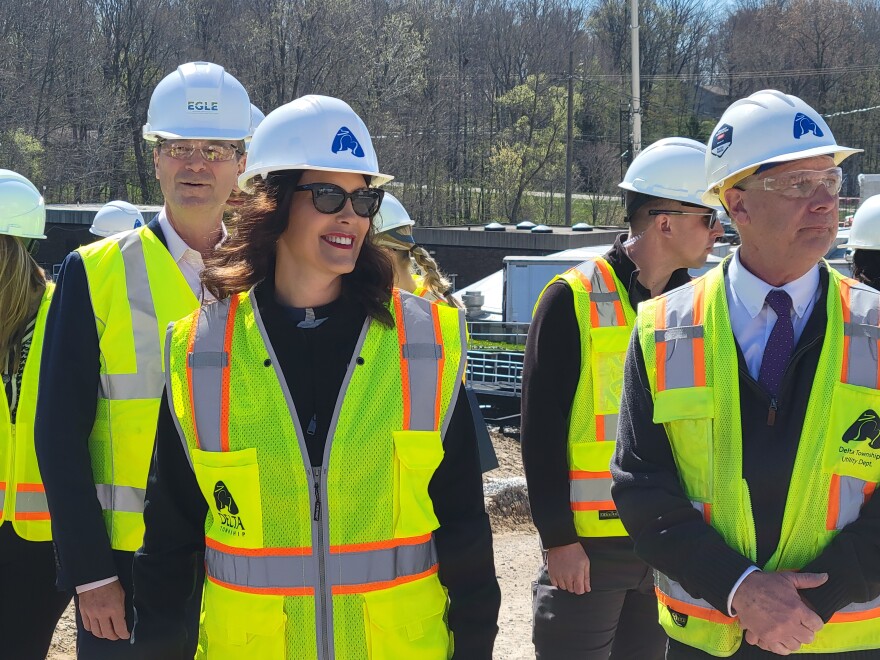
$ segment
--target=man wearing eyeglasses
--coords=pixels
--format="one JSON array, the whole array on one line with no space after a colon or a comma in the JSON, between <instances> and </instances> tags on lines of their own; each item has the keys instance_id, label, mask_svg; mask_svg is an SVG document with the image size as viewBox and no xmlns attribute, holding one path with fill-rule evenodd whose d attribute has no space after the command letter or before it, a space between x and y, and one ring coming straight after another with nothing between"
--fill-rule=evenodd
<instances>
[{"instance_id":1,"label":"man wearing eyeglasses","mask_svg":"<svg viewBox=\"0 0 880 660\"><path fill-rule=\"evenodd\" d=\"M541 296L533 318L526 347L523 380L522 449L532 513L545 552L540 575L533 587L534 623L533 638L538 659L662 659L666 638L656 622L657 607L650 568L632 552L632 545L611 501L609 461L613 452L624 355L639 303L690 281L687 268L702 268L722 230L715 208L702 202L705 145L685 138L667 138L650 145L635 158L620 186L626 191L626 210L630 233L620 235L611 250L601 258L590 259L550 282Z\"/></svg>"},{"instance_id":2,"label":"man wearing eyeglasses","mask_svg":"<svg viewBox=\"0 0 880 660\"><path fill-rule=\"evenodd\" d=\"M152 145L155 170L164 199L163 211L146 226L79 249L67 257L58 276L57 297L49 312L35 433L38 457L53 521L53 531L59 565L58 586L76 592L78 658L131 658L136 650L129 641L133 619L131 603L131 564L143 536L144 495L164 380L163 349L167 324L192 312L207 295L199 281L204 259L225 236L221 213L243 167L244 142L250 135L250 100L241 84L217 64L195 62L182 65L158 84L152 95L143 136Z\"/></svg>"},{"instance_id":3,"label":"man wearing eyeglasses","mask_svg":"<svg viewBox=\"0 0 880 660\"><path fill-rule=\"evenodd\" d=\"M820 114L797 97L766 89L731 105L721 118L708 144L706 204L721 199L743 238L738 252L704 277L641 306L627 357L616 454L612 463L614 502L635 543L635 553L655 568L660 622L670 639L666 657L672 660L723 657L743 660L802 652L815 659L850 660L876 658L880 647L880 499L873 494L880 479L880 416L880 363L878 359L880 293L839 274L820 259L836 238L842 160L859 151L838 145Z\"/></svg>"}]
</instances>

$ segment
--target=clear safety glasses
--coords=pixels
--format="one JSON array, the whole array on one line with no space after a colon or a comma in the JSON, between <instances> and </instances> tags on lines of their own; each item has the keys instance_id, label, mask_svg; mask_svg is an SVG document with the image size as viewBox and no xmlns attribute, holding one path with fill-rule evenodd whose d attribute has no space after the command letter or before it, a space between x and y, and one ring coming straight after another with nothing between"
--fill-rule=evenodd
<instances>
[{"instance_id":1,"label":"clear safety glasses","mask_svg":"<svg viewBox=\"0 0 880 660\"><path fill-rule=\"evenodd\" d=\"M786 197L795 198L809 198L815 193L820 185L824 185L830 195L836 196L841 191L843 175L841 167L836 167L821 171L801 170L786 172L774 177L747 181L739 183L734 187L744 190L760 190L777 192Z\"/></svg>"},{"instance_id":2,"label":"clear safety glasses","mask_svg":"<svg viewBox=\"0 0 880 660\"><path fill-rule=\"evenodd\" d=\"M159 146L159 152L176 160L189 160L197 149L206 162L221 162L233 160L240 152L239 148L229 144L218 144L196 145L189 142L162 142Z\"/></svg>"},{"instance_id":3,"label":"clear safety glasses","mask_svg":"<svg viewBox=\"0 0 880 660\"><path fill-rule=\"evenodd\" d=\"M699 216L703 218L708 229L713 229L718 221L718 212L707 208L705 212L689 212L674 210L661 210L653 209L648 211L649 216L665 215L686 216Z\"/></svg>"}]
</instances>

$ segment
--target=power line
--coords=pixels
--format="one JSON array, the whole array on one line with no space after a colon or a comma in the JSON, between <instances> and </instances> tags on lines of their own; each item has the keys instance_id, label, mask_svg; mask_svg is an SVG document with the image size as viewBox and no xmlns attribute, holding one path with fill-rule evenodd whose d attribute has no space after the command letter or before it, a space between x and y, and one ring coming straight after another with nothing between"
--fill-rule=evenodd
<instances>
[{"instance_id":1,"label":"power line","mask_svg":"<svg viewBox=\"0 0 880 660\"><path fill-rule=\"evenodd\" d=\"M822 116L826 118L849 115L853 114L866 112L878 109L880 109L880 105L875 106L846 111L842 111L823 115Z\"/></svg>"}]
</instances>

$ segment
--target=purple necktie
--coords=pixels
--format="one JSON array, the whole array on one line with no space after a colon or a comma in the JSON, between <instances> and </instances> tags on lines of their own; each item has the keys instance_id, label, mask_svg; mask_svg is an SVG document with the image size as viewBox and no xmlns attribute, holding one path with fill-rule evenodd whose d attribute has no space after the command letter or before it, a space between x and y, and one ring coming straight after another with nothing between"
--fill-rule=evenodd
<instances>
[{"instance_id":1,"label":"purple necktie","mask_svg":"<svg viewBox=\"0 0 880 660\"><path fill-rule=\"evenodd\" d=\"M765 300L778 317L765 347L759 373L759 381L773 397L778 394L783 375L794 347L794 332L791 317L792 301L789 295L783 290L772 290L767 295Z\"/></svg>"}]
</instances>

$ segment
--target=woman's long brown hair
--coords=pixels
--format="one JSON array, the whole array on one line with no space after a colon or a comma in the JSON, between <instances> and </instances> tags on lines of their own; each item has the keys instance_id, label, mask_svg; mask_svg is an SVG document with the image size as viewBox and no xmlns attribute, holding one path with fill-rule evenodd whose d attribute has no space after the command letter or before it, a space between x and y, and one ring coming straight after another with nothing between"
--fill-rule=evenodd
<instances>
[{"instance_id":1,"label":"woman's long brown hair","mask_svg":"<svg viewBox=\"0 0 880 660\"><path fill-rule=\"evenodd\" d=\"M263 279L274 275L276 243L288 225L293 195L302 175L301 169L271 173L267 179L258 178L255 182L255 193L242 208L233 230L226 242L205 260L205 267L201 279L207 289L219 299L248 290ZM388 305L393 284L393 272L390 260L372 241L372 228L362 246L353 271L342 276L342 295L360 304L370 316L390 327L394 324Z\"/></svg>"},{"instance_id":2,"label":"woman's long brown hair","mask_svg":"<svg viewBox=\"0 0 880 660\"><path fill-rule=\"evenodd\" d=\"M33 259L23 241L15 236L0 235L0 311L0 362L14 349L13 362L10 366L13 373L18 370L20 357L18 345L22 338L28 322L36 312L46 287L46 274Z\"/></svg>"}]
</instances>

